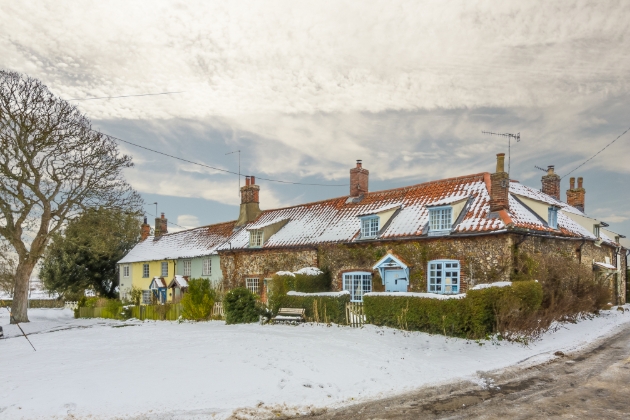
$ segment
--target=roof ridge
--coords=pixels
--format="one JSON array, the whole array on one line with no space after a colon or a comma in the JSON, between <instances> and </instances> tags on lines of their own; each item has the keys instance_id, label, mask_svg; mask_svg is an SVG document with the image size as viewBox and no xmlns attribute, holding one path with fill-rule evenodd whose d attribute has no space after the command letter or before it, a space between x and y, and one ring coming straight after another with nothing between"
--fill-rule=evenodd
<instances>
[{"instance_id":1,"label":"roof ridge","mask_svg":"<svg viewBox=\"0 0 630 420\"><path fill-rule=\"evenodd\" d=\"M407 186L369 192L366 195L378 194L385 193L408 190L424 186L450 182L472 178L479 178L483 181L483 177L487 172L478 173L462 176L429 181L417 184L413 184ZM289 209L306 206L313 205L340 200L347 200L348 196L341 196L312 202L297 204L290 206L268 209L262 211L260 215L270 212Z\"/></svg>"},{"instance_id":2,"label":"roof ridge","mask_svg":"<svg viewBox=\"0 0 630 420\"><path fill-rule=\"evenodd\" d=\"M231 220L231 221L215 223L207 225L204 225L192 228L164 234L160 235L160 237L168 237L184 233L191 232L195 230L206 229L212 227L223 225L227 225L229 224L236 223L236 220ZM154 237L154 234L149 236Z\"/></svg>"}]
</instances>

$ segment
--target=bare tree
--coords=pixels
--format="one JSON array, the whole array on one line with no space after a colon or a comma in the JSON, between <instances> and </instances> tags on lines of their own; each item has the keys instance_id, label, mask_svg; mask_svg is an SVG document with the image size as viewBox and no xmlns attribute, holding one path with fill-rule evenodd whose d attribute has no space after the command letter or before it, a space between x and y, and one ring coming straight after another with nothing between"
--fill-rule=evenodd
<instances>
[{"instance_id":1,"label":"bare tree","mask_svg":"<svg viewBox=\"0 0 630 420\"><path fill-rule=\"evenodd\" d=\"M126 183L122 175L124 169L132 166L131 157L120 153L114 140L92 129L90 121L74 106L52 94L40 81L14 72L0 71L0 234L12 247L18 256L14 280L12 312L16 322L28 322L27 309L28 281L36 264L44 252L51 235L59 231L68 219L74 217L84 209L94 207L135 209L140 202L138 194Z\"/></svg>"}]
</instances>

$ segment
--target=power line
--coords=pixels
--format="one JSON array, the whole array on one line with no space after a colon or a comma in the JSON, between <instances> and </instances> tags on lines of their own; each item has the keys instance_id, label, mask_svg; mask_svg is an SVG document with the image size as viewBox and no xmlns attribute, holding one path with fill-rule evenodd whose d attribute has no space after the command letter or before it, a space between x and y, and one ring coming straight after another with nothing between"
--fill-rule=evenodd
<instances>
[{"instance_id":1,"label":"power line","mask_svg":"<svg viewBox=\"0 0 630 420\"><path fill-rule=\"evenodd\" d=\"M564 175L561 179L565 178L567 176L575 171L593 159L607 148L614 143L621 137L629 131L630 131L630 127L627 129L621 134L596 153L591 157L575 168L571 171Z\"/></svg>"},{"instance_id":2,"label":"power line","mask_svg":"<svg viewBox=\"0 0 630 420\"><path fill-rule=\"evenodd\" d=\"M106 134L94 129L90 130L125 143L165 156L188 163L207 168L223 172L240 176L249 176L232 171L211 166L196 162L166 153L155 150L120 138ZM314 186L337 187L342 187L350 185L348 184L330 184L308 183L295 182L272 179L256 176L257 180L262 180L286 184Z\"/></svg>"},{"instance_id":3,"label":"power line","mask_svg":"<svg viewBox=\"0 0 630 420\"><path fill-rule=\"evenodd\" d=\"M173 222L171 222L167 220L167 223L181 228L187 230L188 230L192 228L185 227L177 224ZM156 218L159 216L155 215L154 215L147 211L146 213L150 215L155 217Z\"/></svg>"},{"instance_id":4,"label":"power line","mask_svg":"<svg viewBox=\"0 0 630 420\"><path fill-rule=\"evenodd\" d=\"M124 98L133 97L149 96L162 95L166 95L173 94L184 93L184 91L179 91L175 92L171 92L151 93L143 94L129 95L117 96L101 97L97 97L79 98L65 99L68 101L83 101L87 100L108 99Z\"/></svg>"}]
</instances>

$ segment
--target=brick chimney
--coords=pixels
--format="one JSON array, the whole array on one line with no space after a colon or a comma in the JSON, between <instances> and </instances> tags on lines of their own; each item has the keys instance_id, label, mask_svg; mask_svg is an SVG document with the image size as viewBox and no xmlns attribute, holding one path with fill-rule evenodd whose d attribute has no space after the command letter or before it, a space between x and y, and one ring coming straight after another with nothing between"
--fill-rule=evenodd
<instances>
[{"instance_id":1,"label":"brick chimney","mask_svg":"<svg viewBox=\"0 0 630 420\"><path fill-rule=\"evenodd\" d=\"M491 182L490 201L490 211L494 212L502 210L508 210L508 200L509 184L508 173L505 172L504 163L505 153L499 153L497 156L496 172L490 175Z\"/></svg>"},{"instance_id":2,"label":"brick chimney","mask_svg":"<svg viewBox=\"0 0 630 420\"><path fill-rule=\"evenodd\" d=\"M255 184L255 176L246 176L246 182L245 186L241 187L241 201L239 217L235 226L241 226L256 219L261 212L259 205L259 195L260 187Z\"/></svg>"},{"instance_id":3,"label":"brick chimney","mask_svg":"<svg viewBox=\"0 0 630 420\"><path fill-rule=\"evenodd\" d=\"M577 181L577 188L575 188L575 178L571 176L570 181L570 187L567 191L567 203L583 212L585 211L585 190L583 187L583 178L578 176Z\"/></svg>"},{"instance_id":4,"label":"brick chimney","mask_svg":"<svg viewBox=\"0 0 630 420\"><path fill-rule=\"evenodd\" d=\"M560 176L554 173L554 165L549 165L547 169L547 175L542 177L542 192L548 195L553 197L557 200L560 200Z\"/></svg>"},{"instance_id":5,"label":"brick chimney","mask_svg":"<svg viewBox=\"0 0 630 420\"><path fill-rule=\"evenodd\" d=\"M155 219L155 231L154 236L157 237L168 233L167 222L167 220L164 213L161 213L161 217Z\"/></svg>"},{"instance_id":6,"label":"brick chimney","mask_svg":"<svg viewBox=\"0 0 630 420\"><path fill-rule=\"evenodd\" d=\"M368 192L369 171L362 168L362 160L357 160L356 167L351 169L350 170L350 197L358 197Z\"/></svg>"},{"instance_id":7,"label":"brick chimney","mask_svg":"<svg viewBox=\"0 0 630 420\"><path fill-rule=\"evenodd\" d=\"M141 226L141 241L144 241L150 234L150 224L149 226L147 222L147 218L145 215L143 224Z\"/></svg>"}]
</instances>

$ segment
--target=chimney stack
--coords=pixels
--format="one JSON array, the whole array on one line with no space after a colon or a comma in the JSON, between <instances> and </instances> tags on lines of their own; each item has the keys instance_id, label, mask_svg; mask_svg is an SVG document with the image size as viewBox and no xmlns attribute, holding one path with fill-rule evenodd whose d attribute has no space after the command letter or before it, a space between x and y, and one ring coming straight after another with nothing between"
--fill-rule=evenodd
<instances>
[{"instance_id":1,"label":"chimney stack","mask_svg":"<svg viewBox=\"0 0 630 420\"><path fill-rule=\"evenodd\" d=\"M547 175L542 177L542 192L550 196L555 198L556 200L560 200L560 178L554 171L554 165L549 165L547 169Z\"/></svg>"},{"instance_id":2,"label":"chimney stack","mask_svg":"<svg viewBox=\"0 0 630 420\"><path fill-rule=\"evenodd\" d=\"M578 176L577 181L577 188L575 188L575 178L571 176L570 181L570 187L567 191L567 204L572 206L583 212L585 211L585 190L583 187L583 178Z\"/></svg>"},{"instance_id":3,"label":"chimney stack","mask_svg":"<svg viewBox=\"0 0 630 420\"><path fill-rule=\"evenodd\" d=\"M350 170L350 197L358 197L363 195L368 192L369 171L362 168L362 160L356 160L356 167Z\"/></svg>"},{"instance_id":4,"label":"chimney stack","mask_svg":"<svg viewBox=\"0 0 630 420\"><path fill-rule=\"evenodd\" d=\"M239 217L235 226L241 226L256 219L261 212L259 205L259 195L260 187L255 184L255 176L246 176L245 186L241 187L241 201Z\"/></svg>"},{"instance_id":5,"label":"chimney stack","mask_svg":"<svg viewBox=\"0 0 630 420\"><path fill-rule=\"evenodd\" d=\"M149 226L147 222L147 218L145 215L143 224L141 226L141 241L144 241L150 234L150 224Z\"/></svg>"},{"instance_id":6,"label":"chimney stack","mask_svg":"<svg viewBox=\"0 0 630 420\"><path fill-rule=\"evenodd\" d=\"M490 203L490 211L494 212L502 210L508 210L509 179L504 167L505 153L499 153L497 156L496 172L490 175L491 180Z\"/></svg>"},{"instance_id":7,"label":"chimney stack","mask_svg":"<svg viewBox=\"0 0 630 420\"><path fill-rule=\"evenodd\" d=\"M167 220L164 213L161 213L161 217L155 219L155 231L154 236L157 237L168 233L167 222Z\"/></svg>"}]
</instances>

